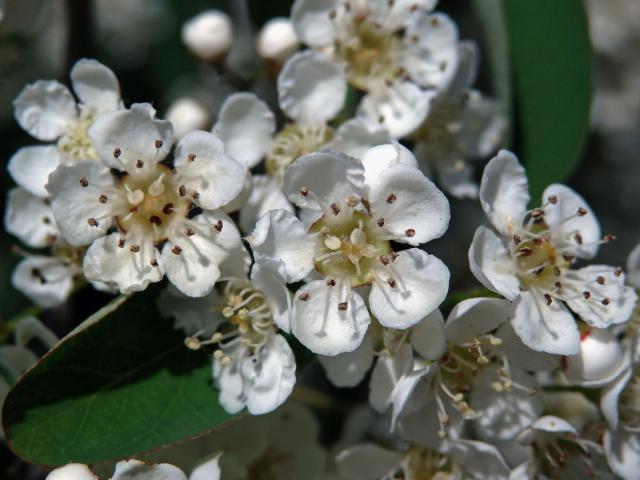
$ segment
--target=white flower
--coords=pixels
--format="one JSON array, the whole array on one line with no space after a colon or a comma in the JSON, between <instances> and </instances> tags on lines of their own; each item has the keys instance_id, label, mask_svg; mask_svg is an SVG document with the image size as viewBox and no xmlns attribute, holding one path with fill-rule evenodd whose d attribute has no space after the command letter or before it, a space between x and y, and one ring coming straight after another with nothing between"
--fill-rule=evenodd
<instances>
[{"instance_id":1,"label":"white flower","mask_svg":"<svg viewBox=\"0 0 640 480\"><path fill-rule=\"evenodd\" d=\"M246 407L251 414L263 414L273 411L287 399L294 387L296 365L292 351L284 337L275 333L278 327L288 332L290 296L283 281L275 271L257 262L253 267L250 280L239 278L226 279L220 294L215 291L200 299L187 299L171 289L164 293L160 301L161 310L167 312L176 317L176 327L182 328L188 336L185 341L187 347L194 349L215 345L213 368L214 382L220 390L219 402L230 413L237 413Z\"/></svg>"},{"instance_id":2,"label":"white flower","mask_svg":"<svg viewBox=\"0 0 640 480\"><path fill-rule=\"evenodd\" d=\"M124 460L117 463L111 480L187 480L187 476L176 466L164 463L162 464L152 464L133 459L129 460ZM56 469L49 473L45 480L98 480L99 478L87 465L72 463ZM199 480L197 477L191 476L188 480Z\"/></svg>"},{"instance_id":3,"label":"white flower","mask_svg":"<svg viewBox=\"0 0 640 480\"><path fill-rule=\"evenodd\" d=\"M278 63L282 63L299 48L299 42L291 22L288 18L277 17L271 19L266 22L260 31L257 38L257 52L263 59L273 61Z\"/></svg>"},{"instance_id":4,"label":"white flower","mask_svg":"<svg viewBox=\"0 0 640 480\"><path fill-rule=\"evenodd\" d=\"M419 322L442 302L448 289L449 271L441 261L417 248L394 252L390 240L415 246L441 236L446 230L450 216L448 202L442 193L414 167L404 163L416 161L392 145L382 146L362 161L337 153L314 153L301 157L287 170L284 180L284 189L289 199L301 209L311 225L308 229L301 220L285 210L274 210L262 216L248 240L257 258L274 265L290 283L307 278L307 283L295 294L291 331L310 350L323 355L333 355L354 350L360 345L370 322L370 317L361 294L364 286L372 285L368 296L370 311L382 325L393 328L407 328ZM320 278L307 277L315 270Z\"/></svg>"},{"instance_id":5,"label":"white flower","mask_svg":"<svg viewBox=\"0 0 640 480\"><path fill-rule=\"evenodd\" d=\"M503 150L489 162L483 174L480 190L481 205L499 235L482 226L477 229L469 253L470 267L476 278L488 288L517 303L512 323L515 331L525 344L534 350L566 355L579 353L580 334L570 310L592 327L603 328L626 321L629 317L636 302L636 293L629 287L625 287L623 270L604 265L594 265L577 269L571 268L577 258L589 259L595 255L600 244L610 241L610 236L600 238L600 228L594 214L581 196L564 185L553 184L544 191L541 207L528 210L529 197L525 172L514 155Z\"/></svg>"},{"instance_id":6,"label":"white flower","mask_svg":"<svg viewBox=\"0 0 640 480\"><path fill-rule=\"evenodd\" d=\"M450 84L431 101L430 109L425 121L414 135L416 142L416 155L422 166L427 169L434 169L439 182L446 191L458 198L477 198L478 188L473 178L473 170L468 160L482 159L493 153L498 146L507 121L499 103L494 99L483 97L478 91L470 89L477 76L478 50L474 42L462 42L459 46L459 61L455 75Z\"/></svg>"},{"instance_id":7,"label":"white flower","mask_svg":"<svg viewBox=\"0 0 640 480\"><path fill-rule=\"evenodd\" d=\"M174 101L167 110L166 115L166 119L172 124L176 138L181 139L187 134L195 130L204 130L210 123L210 116L208 111L204 105L196 99L189 97L181 97Z\"/></svg>"},{"instance_id":8,"label":"white flower","mask_svg":"<svg viewBox=\"0 0 640 480\"><path fill-rule=\"evenodd\" d=\"M233 26L231 20L228 15L219 10L211 9L202 12L189 20L183 25L181 34L182 40L189 49L199 58L206 61L213 61L225 55L231 48L233 41Z\"/></svg>"},{"instance_id":9,"label":"white flower","mask_svg":"<svg viewBox=\"0 0 640 480\"><path fill-rule=\"evenodd\" d=\"M166 274L172 283L188 296L202 296L210 291L220 274L219 266L228 256L231 249L241 241L232 221L218 209L235 198L244 184L245 168L225 155L220 141L212 134L198 131L190 133L179 142L175 151L173 171L162 163L174 142L170 122L153 119L154 111L149 105L143 105L101 116L91 128L90 135L102 162L86 161L58 167L51 175L47 186L56 223L67 241L73 246L90 245L84 258L83 269L87 279L112 285L125 293L144 289L151 282L157 282ZM195 205L203 211L192 218L190 214ZM114 177L109 167L121 172L118 178Z\"/></svg>"},{"instance_id":10,"label":"white flower","mask_svg":"<svg viewBox=\"0 0 640 480\"><path fill-rule=\"evenodd\" d=\"M316 2L312 0L296 0L291 11L292 24L302 42L325 53L344 68L350 83L358 89L366 91L359 114L370 123L379 122L397 138L407 135L422 123L428 111L430 100L434 93L424 89L442 88L448 84L456 70L458 37L456 25L445 15L431 12L437 2L430 0L389 2L369 0L354 2L335 0Z\"/></svg>"},{"instance_id":11,"label":"white flower","mask_svg":"<svg viewBox=\"0 0 640 480\"><path fill-rule=\"evenodd\" d=\"M79 101L78 104L70 91L63 85L56 81L40 80L26 86L14 101L15 117L22 128L36 138L46 142L58 141L56 145L42 145L20 148L9 161L8 170L15 181L21 186L37 196L44 197L48 196L45 186L48 176L61 162L97 159L97 154L88 136L88 129L102 114L123 108L118 81L112 71L97 61L89 59L82 59L75 64L70 73L73 89Z\"/></svg>"}]
</instances>

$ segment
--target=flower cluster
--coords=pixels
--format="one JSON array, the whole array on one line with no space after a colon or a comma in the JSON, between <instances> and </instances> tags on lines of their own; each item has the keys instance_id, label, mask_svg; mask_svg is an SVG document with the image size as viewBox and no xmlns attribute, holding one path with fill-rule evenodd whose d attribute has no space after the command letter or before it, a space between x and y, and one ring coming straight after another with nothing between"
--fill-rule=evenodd
<instances>
[{"instance_id":1,"label":"flower cluster","mask_svg":"<svg viewBox=\"0 0 640 480\"><path fill-rule=\"evenodd\" d=\"M199 464L180 465L192 478L254 478L255 469L287 473L268 478L416 479L421 478L584 478L635 477L640 460L640 328L636 289L640 287L640 247L630 255L628 269L590 262L613 235L603 235L594 211L580 195L566 185L552 183L532 206L525 169L512 152L502 149L507 121L502 104L474 89L479 60L478 46L460 38L454 20L435 10L434 0L295 0L289 18L272 19L257 36L257 50L272 96L257 87L225 95L208 126L209 111L194 99L180 99L162 120L150 103L124 104L114 72L94 60L78 60L70 74L75 96L57 81L35 81L14 99L15 118L24 130L47 144L22 148L10 160L8 170L18 186L9 192L4 226L28 248L13 274L13 285L43 308L58 306L86 283L105 292L131 294L168 278L157 300L158 322L169 321L184 334L185 348L210 355L213 385L226 412L262 415L244 433L255 445L244 445L239 433L220 434L207 446L209 457ZM307 413L285 404L302 376L301 351L314 353L331 383L343 389L367 382L370 422L350 433L331 456L316 444L315 426ZM242 49L244 32L223 12L206 11L184 24L182 40L197 58L246 81ZM478 202L487 219L464 219L477 228L468 249L469 270L484 289L470 293L451 284L448 264L428 251L432 240L452 237L450 197ZM188 478L178 466L130 461L118 463L112 478ZM51 473L49 479L96 478L86 466L71 465ZM489 160L478 183L472 163ZM588 394L601 388L600 406Z\"/></svg>"}]
</instances>

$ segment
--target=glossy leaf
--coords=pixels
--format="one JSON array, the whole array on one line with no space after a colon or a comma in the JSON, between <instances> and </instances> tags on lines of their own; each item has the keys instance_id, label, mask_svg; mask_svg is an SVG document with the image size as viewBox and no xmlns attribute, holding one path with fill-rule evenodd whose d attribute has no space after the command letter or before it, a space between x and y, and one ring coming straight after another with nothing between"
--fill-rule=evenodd
<instances>
[{"instance_id":1,"label":"glossy leaf","mask_svg":"<svg viewBox=\"0 0 640 480\"><path fill-rule=\"evenodd\" d=\"M527 168L532 198L536 201L544 188L550 183L564 180L572 171L578 159L585 140L588 127L591 89L591 53L586 16L582 0L540 0L534 1L504 0L505 14L511 54L511 64L514 80L515 111L519 129L520 146L519 153Z\"/></svg>"},{"instance_id":2,"label":"glossy leaf","mask_svg":"<svg viewBox=\"0 0 640 480\"><path fill-rule=\"evenodd\" d=\"M184 347L182 335L173 329L172 320L160 318L155 308L155 295L148 291L129 298L121 297L68 336L18 382L7 397L3 413L3 423L11 449L28 462L57 466L70 462L92 463L122 458L155 448L213 428L231 419L219 405L216 391L212 388L210 360L200 352L192 352ZM115 303L123 303L115 310Z\"/></svg>"}]
</instances>

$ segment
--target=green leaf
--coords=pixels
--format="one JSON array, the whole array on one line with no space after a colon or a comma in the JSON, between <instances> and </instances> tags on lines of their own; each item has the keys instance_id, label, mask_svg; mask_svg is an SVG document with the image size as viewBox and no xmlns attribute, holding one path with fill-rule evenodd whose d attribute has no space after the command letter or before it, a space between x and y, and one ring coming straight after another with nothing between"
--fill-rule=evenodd
<instances>
[{"instance_id":1,"label":"green leaf","mask_svg":"<svg viewBox=\"0 0 640 480\"><path fill-rule=\"evenodd\" d=\"M84 328L76 329L21 378L6 398L3 414L3 422L9 443L13 451L28 462L58 466L69 462L93 463L126 457L183 439L220 425L231 418L219 405L217 393L211 385L211 361L202 352L192 352L184 347L182 335L173 329L172 320L160 318L155 308L154 289L131 297L119 297L101 312L102 319L96 322L97 314L86 321Z\"/></svg>"},{"instance_id":2,"label":"green leaf","mask_svg":"<svg viewBox=\"0 0 640 480\"><path fill-rule=\"evenodd\" d=\"M591 53L586 16L582 0L504 0L505 14L510 43L512 72L514 76L515 111L517 116L520 138L520 156L527 168L532 198L536 201L547 184L564 180L572 171L577 161L586 137L588 127L591 89Z\"/></svg>"}]
</instances>

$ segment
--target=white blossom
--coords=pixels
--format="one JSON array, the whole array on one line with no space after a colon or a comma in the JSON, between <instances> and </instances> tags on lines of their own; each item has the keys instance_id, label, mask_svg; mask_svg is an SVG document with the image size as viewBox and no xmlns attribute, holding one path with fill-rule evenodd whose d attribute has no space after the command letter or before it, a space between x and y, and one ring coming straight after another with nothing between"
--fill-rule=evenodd
<instances>
[{"instance_id":1,"label":"white blossom","mask_svg":"<svg viewBox=\"0 0 640 480\"><path fill-rule=\"evenodd\" d=\"M171 103L166 113L166 118L172 125L174 130L174 134L177 139L181 139L187 134L195 130L205 130L210 123L210 116L208 111L202 102L190 97L181 97Z\"/></svg>"},{"instance_id":2,"label":"white blossom","mask_svg":"<svg viewBox=\"0 0 640 480\"><path fill-rule=\"evenodd\" d=\"M257 52L263 59L273 61L278 63L282 63L299 48L299 41L291 22L288 18L281 17L273 18L266 22L260 31L257 38Z\"/></svg>"},{"instance_id":3,"label":"white blossom","mask_svg":"<svg viewBox=\"0 0 640 480\"><path fill-rule=\"evenodd\" d=\"M183 25L181 35L183 43L190 49L193 54L205 61L213 61L225 55L231 48L233 41L233 27L232 22L228 15L219 10L211 9L202 12L190 19Z\"/></svg>"}]
</instances>

